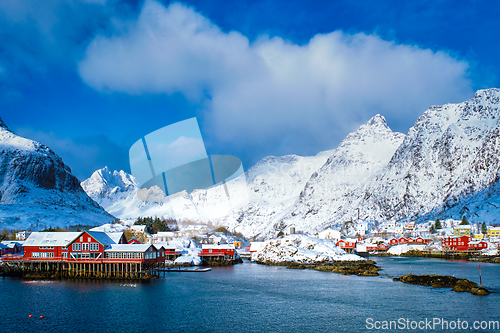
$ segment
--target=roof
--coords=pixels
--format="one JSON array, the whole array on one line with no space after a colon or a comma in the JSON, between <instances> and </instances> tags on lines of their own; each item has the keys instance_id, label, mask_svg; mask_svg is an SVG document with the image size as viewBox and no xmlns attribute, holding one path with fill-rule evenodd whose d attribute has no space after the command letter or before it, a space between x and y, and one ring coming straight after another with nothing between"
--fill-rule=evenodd
<instances>
[{"instance_id":1,"label":"roof","mask_svg":"<svg viewBox=\"0 0 500 333\"><path fill-rule=\"evenodd\" d=\"M119 243L124 233L122 232L105 232L108 236L109 237L117 244Z\"/></svg>"},{"instance_id":2,"label":"roof","mask_svg":"<svg viewBox=\"0 0 500 333\"><path fill-rule=\"evenodd\" d=\"M86 233L87 233L100 243L103 245L112 245L117 243L110 237L110 235L104 232L96 231L86 231Z\"/></svg>"},{"instance_id":3,"label":"roof","mask_svg":"<svg viewBox=\"0 0 500 333\"><path fill-rule=\"evenodd\" d=\"M459 226L455 227L455 229L471 229L471 225L457 225Z\"/></svg>"},{"instance_id":4,"label":"roof","mask_svg":"<svg viewBox=\"0 0 500 333\"><path fill-rule=\"evenodd\" d=\"M176 249L178 248L174 245L168 245L170 244L163 242L165 243L156 243L152 245L159 250L162 246L165 249Z\"/></svg>"},{"instance_id":5,"label":"roof","mask_svg":"<svg viewBox=\"0 0 500 333\"><path fill-rule=\"evenodd\" d=\"M202 249L235 249L235 248L234 244L223 244L219 245L213 244L202 244Z\"/></svg>"},{"instance_id":6,"label":"roof","mask_svg":"<svg viewBox=\"0 0 500 333\"><path fill-rule=\"evenodd\" d=\"M12 241L14 240L7 241L5 240L0 243L10 248L14 248L17 244L17 246L22 246L24 243L24 241Z\"/></svg>"},{"instance_id":7,"label":"roof","mask_svg":"<svg viewBox=\"0 0 500 333\"><path fill-rule=\"evenodd\" d=\"M149 248L153 246L152 244L112 244L111 246L104 250L104 252L146 252Z\"/></svg>"},{"instance_id":8,"label":"roof","mask_svg":"<svg viewBox=\"0 0 500 333\"><path fill-rule=\"evenodd\" d=\"M28 247L26 246L66 246L70 244L74 240L82 234L82 232L33 232L27 239L22 246Z\"/></svg>"},{"instance_id":9,"label":"roof","mask_svg":"<svg viewBox=\"0 0 500 333\"><path fill-rule=\"evenodd\" d=\"M146 225L133 225L129 227L131 228L130 229L142 232L145 232L146 230Z\"/></svg>"}]
</instances>

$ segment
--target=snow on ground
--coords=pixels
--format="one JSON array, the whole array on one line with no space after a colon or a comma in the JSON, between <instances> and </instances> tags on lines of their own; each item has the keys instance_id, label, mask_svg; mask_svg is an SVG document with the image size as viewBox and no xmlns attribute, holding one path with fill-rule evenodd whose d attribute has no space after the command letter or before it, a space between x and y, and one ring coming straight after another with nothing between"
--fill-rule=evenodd
<instances>
[{"instance_id":1,"label":"snow on ground","mask_svg":"<svg viewBox=\"0 0 500 333\"><path fill-rule=\"evenodd\" d=\"M327 262L337 260L348 261L365 260L355 254L348 254L331 240L320 239L304 235L290 235L282 238L265 241L257 252L252 254L252 261L258 261L280 263L288 262L309 263L314 263Z\"/></svg>"},{"instance_id":2,"label":"snow on ground","mask_svg":"<svg viewBox=\"0 0 500 333\"><path fill-rule=\"evenodd\" d=\"M491 256L495 256L499 255L499 250L496 248L490 248L482 250L482 254L484 255Z\"/></svg>"},{"instance_id":3,"label":"snow on ground","mask_svg":"<svg viewBox=\"0 0 500 333\"><path fill-rule=\"evenodd\" d=\"M421 251L425 250L426 246L427 245L421 244L415 244L417 245L409 244L399 244L401 245L396 245L391 247L387 252L390 254L395 255L400 255L404 253L408 252L412 250L417 250Z\"/></svg>"}]
</instances>

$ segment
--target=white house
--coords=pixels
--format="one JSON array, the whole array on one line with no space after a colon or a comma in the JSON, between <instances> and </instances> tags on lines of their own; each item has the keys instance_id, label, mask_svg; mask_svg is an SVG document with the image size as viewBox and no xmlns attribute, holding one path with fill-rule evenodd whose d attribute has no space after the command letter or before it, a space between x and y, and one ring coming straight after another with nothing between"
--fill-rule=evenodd
<instances>
[{"instance_id":1,"label":"white house","mask_svg":"<svg viewBox=\"0 0 500 333\"><path fill-rule=\"evenodd\" d=\"M26 240L26 239L29 235L30 233L26 231L21 231L16 233L16 240Z\"/></svg>"},{"instance_id":2,"label":"white house","mask_svg":"<svg viewBox=\"0 0 500 333\"><path fill-rule=\"evenodd\" d=\"M328 228L318 233L318 238L322 239L326 239L333 240L337 241L341 239L341 235L340 231L334 230L330 228Z\"/></svg>"}]
</instances>

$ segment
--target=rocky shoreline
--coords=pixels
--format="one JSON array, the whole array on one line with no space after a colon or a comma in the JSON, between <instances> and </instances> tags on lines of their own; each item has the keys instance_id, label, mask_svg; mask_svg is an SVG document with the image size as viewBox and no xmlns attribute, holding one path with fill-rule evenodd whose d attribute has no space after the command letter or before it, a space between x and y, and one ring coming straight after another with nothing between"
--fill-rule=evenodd
<instances>
[{"instance_id":1,"label":"rocky shoreline","mask_svg":"<svg viewBox=\"0 0 500 333\"><path fill-rule=\"evenodd\" d=\"M469 292L474 295L478 295L480 296L489 294L489 291L486 289L478 286L476 283L466 279L462 279L451 276L431 275L418 275L408 274L393 279L393 281L399 281L404 283L415 284L425 286L430 286L434 288L452 288L453 291L458 292Z\"/></svg>"},{"instance_id":2,"label":"rocky shoreline","mask_svg":"<svg viewBox=\"0 0 500 333\"><path fill-rule=\"evenodd\" d=\"M500 257L484 256L477 256L479 257L470 258L467 260L472 261L482 262L491 263L495 263L500 264Z\"/></svg>"},{"instance_id":3,"label":"rocky shoreline","mask_svg":"<svg viewBox=\"0 0 500 333\"><path fill-rule=\"evenodd\" d=\"M289 269L312 269L320 271L328 271L344 275L371 276L379 276L378 271L381 270L374 261L368 260L359 260L357 261L336 261L317 263L308 263L286 262L281 262L277 263L268 261L265 262L257 261L258 264L261 264L275 266L284 266Z\"/></svg>"}]
</instances>

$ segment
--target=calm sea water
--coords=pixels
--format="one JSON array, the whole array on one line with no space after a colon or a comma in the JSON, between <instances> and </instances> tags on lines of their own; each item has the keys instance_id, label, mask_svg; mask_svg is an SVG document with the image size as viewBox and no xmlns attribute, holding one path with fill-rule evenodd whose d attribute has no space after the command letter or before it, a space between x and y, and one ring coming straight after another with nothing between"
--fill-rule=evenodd
<instances>
[{"instance_id":1,"label":"calm sea water","mask_svg":"<svg viewBox=\"0 0 500 333\"><path fill-rule=\"evenodd\" d=\"M479 282L478 263L417 258L374 258L383 269L381 277L357 277L310 270L289 270L282 267L263 266L248 262L232 267L215 268L206 273L167 273L159 279L148 283L62 281L26 282L16 279L0 278L0 331L11 332L356 332L367 331L366 318L380 321L406 318L416 321L437 318L453 321L500 320L500 265L482 263L483 284L495 293L484 297L474 296L468 293L456 293L447 289L438 289L393 282L392 277L408 273L454 275Z\"/></svg>"}]
</instances>

